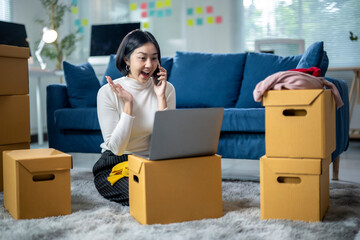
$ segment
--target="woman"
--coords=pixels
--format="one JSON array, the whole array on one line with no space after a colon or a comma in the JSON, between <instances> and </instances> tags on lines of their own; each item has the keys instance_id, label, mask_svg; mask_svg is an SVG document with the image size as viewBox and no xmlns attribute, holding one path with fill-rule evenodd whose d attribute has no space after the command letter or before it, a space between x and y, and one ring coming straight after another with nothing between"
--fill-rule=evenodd
<instances>
[{"instance_id":1,"label":"woman","mask_svg":"<svg viewBox=\"0 0 360 240\"><path fill-rule=\"evenodd\" d=\"M108 83L99 90L97 98L97 105L98 117L104 141L101 145L102 150L102 154L100 158L95 164L93 168L94 180L95 185L100 194L107 199L120 203L124 205L128 205L128 177L123 177L114 183L112 180L111 184L108 179L112 169L127 163L128 154L141 151L148 150L153 124L155 112L170 109L175 109L175 90L172 84L167 82L167 73L165 69L160 66L161 60L160 48L156 40L152 34L138 29L131 32L124 38L118 49L116 59L116 65L124 77L113 80L107 76Z\"/></svg>"}]
</instances>

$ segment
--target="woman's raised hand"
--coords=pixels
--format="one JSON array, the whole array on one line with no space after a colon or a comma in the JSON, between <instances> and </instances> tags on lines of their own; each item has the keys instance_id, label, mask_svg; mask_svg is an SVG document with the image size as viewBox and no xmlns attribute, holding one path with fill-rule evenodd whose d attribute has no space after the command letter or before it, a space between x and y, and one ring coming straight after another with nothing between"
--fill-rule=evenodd
<instances>
[{"instance_id":1,"label":"woman's raised hand","mask_svg":"<svg viewBox=\"0 0 360 240\"><path fill-rule=\"evenodd\" d=\"M126 103L127 102L133 103L133 96L127 91L118 83L116 84L112 81L111 77L107 76L106 75L106 79L110 87L114 93Z\"/></svg>"}]
</instances>

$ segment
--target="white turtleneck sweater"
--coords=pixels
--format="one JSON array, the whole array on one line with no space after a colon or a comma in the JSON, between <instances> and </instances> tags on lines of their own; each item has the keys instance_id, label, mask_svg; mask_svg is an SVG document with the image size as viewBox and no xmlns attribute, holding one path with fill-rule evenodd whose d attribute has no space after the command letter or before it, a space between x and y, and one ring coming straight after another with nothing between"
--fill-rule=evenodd
<instances>
[{"instance_id":1,"label":"white turtleneck sweater","mask_svg":"<svg viewBox=\"0 0 360 240\"><path fill-rule=\"evenodd\" d=\"M100 127L104 141L101 145L102 151L108 150L112 151L115 155L129 154L133 152L145 151L149 149L150 138L152 131L155 113L158 109L158 101L155 93L152 79L149 79L146 83L142 84L136 80L127 77L123 77L112 81L116 84L119 83L123 88L132 94L133 98L133 117L123 112L124 102L113 92L108 84L101 87L98 92L97 99L97 110ZM166 90L165 94L167 103L167 109L175 109L176 104L175 95L175 90L172 84L167 82Z\"/></svg>"}]
</instances>

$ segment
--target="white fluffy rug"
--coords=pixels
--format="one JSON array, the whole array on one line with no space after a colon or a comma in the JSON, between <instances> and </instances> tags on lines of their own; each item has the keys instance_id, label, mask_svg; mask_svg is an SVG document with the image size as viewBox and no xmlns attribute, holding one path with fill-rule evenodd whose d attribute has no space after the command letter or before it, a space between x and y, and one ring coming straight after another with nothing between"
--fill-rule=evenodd
<instances>
[{"instance_id":1,"label":"white fluffy rug","mask_svg":"<svg viewBox=\"0 0 360 240\"><path fill-rule=\"evenodd\" d=\"M323 222L311 223L280 220L274 220L260 221L260 210L259 183L246 181L223 181L223 200L224 216L218 219L209 219L164 225L140 225L129 213L129 208L103 199L97 192L92 182L93 178L90 172L78 170L72 170L72 215L30 220L14 220L3 207L3 193L0 193L0 239L8 240L15 239L77 239L104 239L108 240L123 239L245 239L354 239L360 228L360 186L351 183L341 182L331 182L330 187L330 206Z\"/></svg>"}]
</instances>

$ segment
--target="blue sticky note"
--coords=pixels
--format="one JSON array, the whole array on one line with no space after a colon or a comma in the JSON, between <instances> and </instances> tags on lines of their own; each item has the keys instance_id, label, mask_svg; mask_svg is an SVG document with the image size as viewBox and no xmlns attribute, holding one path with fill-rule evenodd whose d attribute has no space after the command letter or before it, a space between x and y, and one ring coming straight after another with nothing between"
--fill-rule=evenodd
<instances>
[{"instance_id":1,"label":"blue sticky note","mask_svg":"<svg viewBox=\"0 0 360 240\"><path fill-rule=\"evenodd\" d=\"M148 8L151 8L149 9L154 8L155 8L155 2L153 1L148 3Z\"/></svg>"},{"instance_id":2,"label":"blue sticky note","mask_svg":"<svg viewBox=\"0 0 360 240\"><path fill-rule=\"evenodd\" d=\"M155 10L150 10L149 13L149 17L154 17L155 15Z\"/></svg>"},{"instance_id":3,"label":"blue sticky note","mask_svg":"<svg viewBox=\"0 0 360 240\"><path fill-rule=\"evenodd\" d=\"M76 27L77 26L81 26L81 20L79 19L75 19L74 23Z\"/></svg>"},{"instance_id":4,"label":"blue sticky note","mask_svg":"<svg viewBox=\"0 0 360 240\"><path fill-rule=\"evenodd\" d=\"M169 17L170 16L172 15L172 9L166 9L165 12L165 16Z\"/></svg>"},{"instance_id":5,"label":"blue sticky note","mask_svg":"<svg viewBox=\"0 0 360 240\"><path fill-rule=\"evenodd\" d=\"M79 29L79 33L83 33L84 32L84 28L83 27L79 27L78 31Z\"/></svg>"},{"instance_id":6,"label":"blue sticky note","mask_svg":"<svg viewBox=\"0 0 360 240\"><path fill-rule=\"evenodd\" d=\"M72 0L72 4L73 6L77 6L78 2L77 0Z\"/></svg>"},{"instance_id":7,"label":"blue sticky note","mask_svg":"<svg viewBox=\"0 0 360 240\"><path fill-rule=\"evenodd\" d=\"M187 15L193 15L193 9L192 8L188 8L187 11Z\"/></svg>"},{"instance_id":8,"label":"blue sticky note","mask_svg":"<svg viewBox=\"0 0 360 240\"><path fill-rule=\"evenodd\" d=\"M158 10L157 12L157 16L160 18L162 18L164 16L164 12L162 10Z\"/></svg>"},{"instance_id":9,"label":"blue sticky note","mask_svg":"<svg viewBox=\"0 0 360 240\"><path fill-rule=\"evenodd\" d=\"M197 18L196 21L196 25L203 25L203 19L201 18Z\"/></svg>"}]
</instances>

